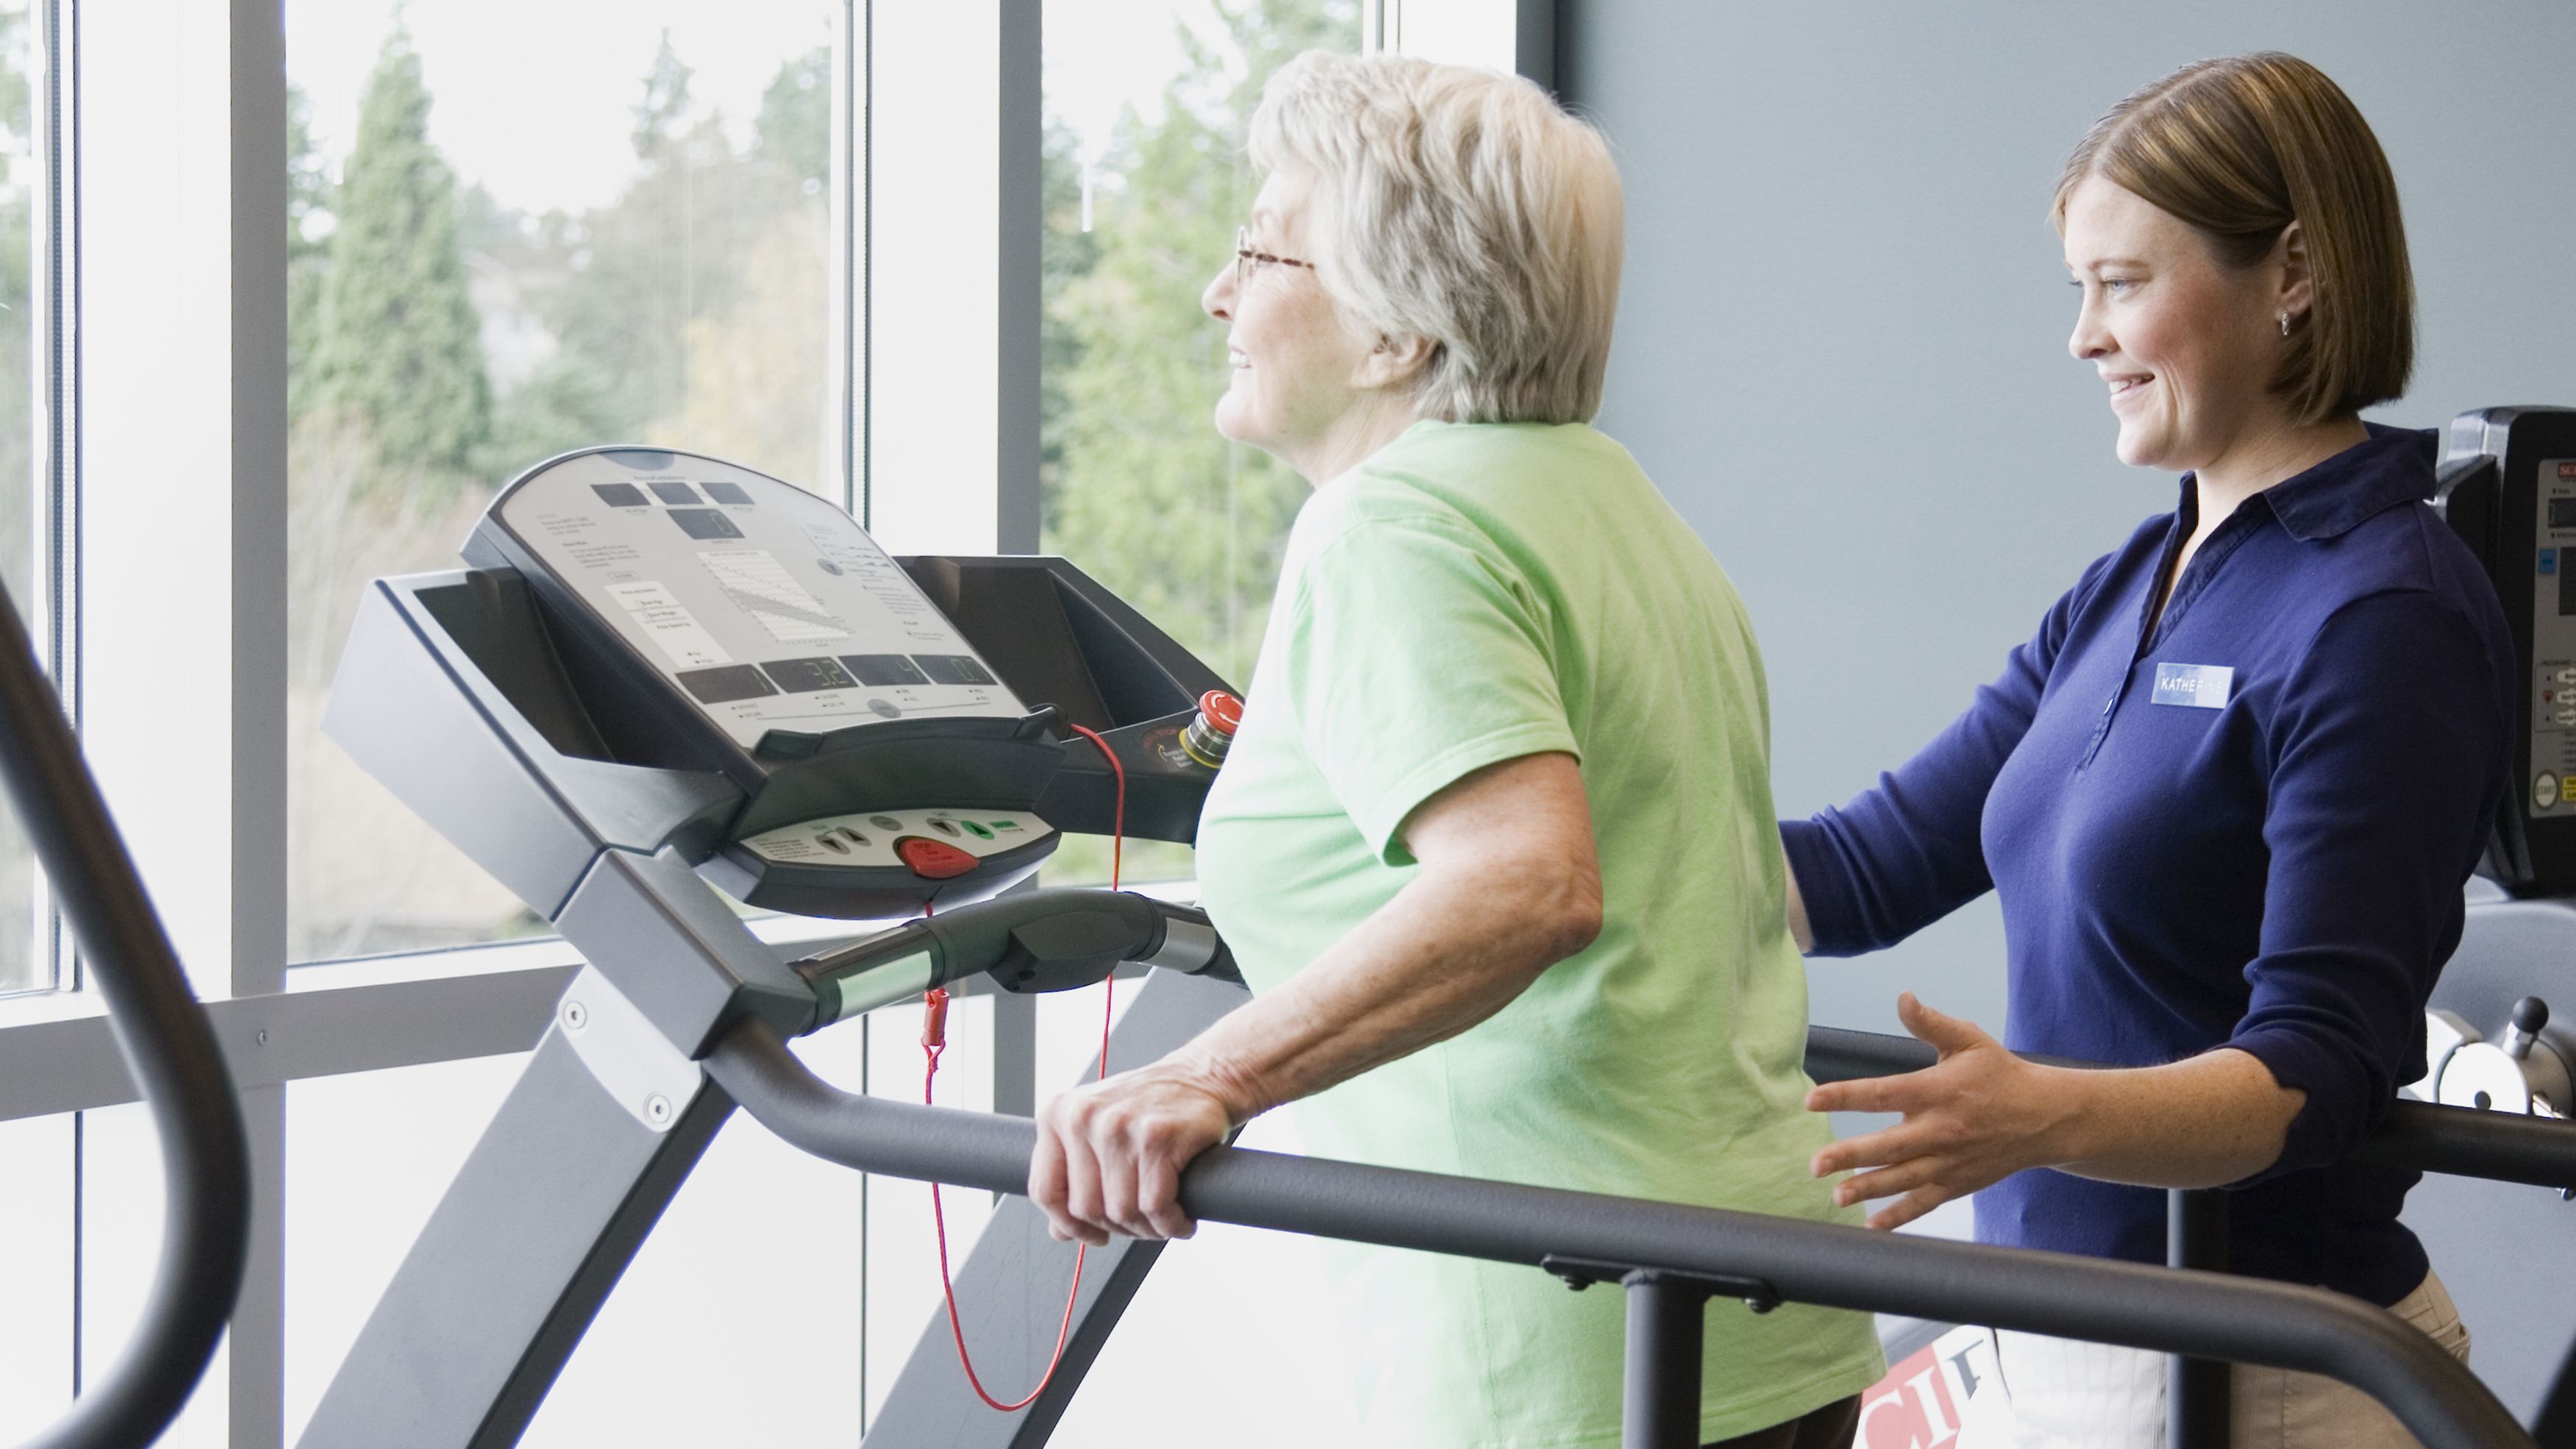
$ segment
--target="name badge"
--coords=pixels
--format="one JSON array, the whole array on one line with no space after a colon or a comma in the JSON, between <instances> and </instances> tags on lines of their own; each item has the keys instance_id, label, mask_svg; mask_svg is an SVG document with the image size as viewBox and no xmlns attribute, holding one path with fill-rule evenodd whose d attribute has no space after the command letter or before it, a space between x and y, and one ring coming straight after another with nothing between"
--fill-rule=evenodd
<instances>
[{"instance_id":1,"label":"name badge","mask_svg":"<svg viewBox=\"0 0 2576 1449\"><path fill-rule=\"evenodd\" d=\"M2219 709L2228 703L2232 689L2233 668L2229 666L2166 663L2158 662L2156 670L2152 704Z\"/></svg>"}]
</instances>

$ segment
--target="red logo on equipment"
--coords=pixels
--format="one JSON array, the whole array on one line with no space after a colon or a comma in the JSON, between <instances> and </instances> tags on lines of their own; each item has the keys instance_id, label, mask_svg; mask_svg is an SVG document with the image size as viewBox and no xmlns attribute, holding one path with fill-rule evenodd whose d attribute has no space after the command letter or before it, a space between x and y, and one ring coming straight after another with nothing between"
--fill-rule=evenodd
<instances>
[{"instance_id":1,"label":"red logo on equipment","mask_svg":"<svg viewBox=\"0 0 2576 1449\"><path fill-rule=\"evenodd\" d=\"M2576 480L2576 462L2563 462L2558 465L2557 476L2562 480Z\"/></svg>"},{"instance_id":2,"label":"red logo on equipment","mask_svg":"<svg viewBox=\"0 0 2576 1449\"><path fill-rule=\"evenodd\" d=\"M1971 1414L2010 1423L2004 1388L1994 1369L1992 1342L1983 1328L1961 1326L1892 1366L1888 1376L1863 1394L1855 1449L1951 1449Z\"/></svg>"}]
</instances>

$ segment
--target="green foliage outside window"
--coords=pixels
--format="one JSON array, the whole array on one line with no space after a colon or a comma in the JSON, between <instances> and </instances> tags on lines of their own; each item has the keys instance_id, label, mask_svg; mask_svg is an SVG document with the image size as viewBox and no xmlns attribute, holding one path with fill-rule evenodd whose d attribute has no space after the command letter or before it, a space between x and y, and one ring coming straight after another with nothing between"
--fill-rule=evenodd
<instances>
[{"instance_id":1,"label":"green foliage outside window","mask_svg":"<svg viewBox=\"0 0 2576 1449\"><path fill-rule=\"evenodd\" d=\"M0 477L11 491L0 499L0 576L22 618L34 622L35 589L40 587L33 498L34 418L32 409L35 333L30 267L35 183L29 67L29 14L24 4L0 6ZM11 809L0 803L0 992L41 988L51 983L51 962L36 946L33 851Z\"/></svg>"},{"instance_id":2,"label":"green foliage outside window","mask_svg":"<svg viewBox=\"0 0 2576 1449\"><path fill-rule=\"evenodd\" d=\"M389 39L361 100L359 134L335 181L295 110L290 133L291 639L297 786L291 810L294 956L304 959L489 938L536 924L506 906L431 907L442 847L426 834L408 854L386 835L404 824L370 816L364 789L318 736L319 709L359 592L371 576L454 565L454 549L495 487L554 452L614 440L676 446L734 459L810 487L819 483L825 336L831 55L824 47L787 59L764 90L747 147L691 92L692 72L667 39L633 94L635 171L612 203L524 213L457 183L430 143L428 81L400 31ZM1215 0L1216 43L1189 38L1156 123L1125 119L1095 180L1094 230L1084 233L1075 138L1058 126L1047 135L1042 489L1045 541L1120 592L1237 685L1247 684L1287 528L1307 490L1288 469L1216 435L1209 416L1228 380L1223 331L1197 302L1252 201L1241 133L1267 75L1299 50L1357 46L1352 0ZM1106 879L1106 841L1071 841L1048 872L1056 880ZM1131 850L1131 879L1187 874L1186 850Z\"/></svg>"},{"instance_id":3,"label":"green foliage outside window","mask_svg":"<svg viewBox=\"0 0 2576 1449\"><path fill-rule=\"evenodd\" d=\"M1131 602L1240 689L1248 686L1289 526L1309 489L1285 465L1216 433L1211 412L1229 380L1224 325L1203 313L1199 296L1230 251L1259 184L1243 157L1244 128L1272 71L1304 49L1356 50L1356 6L1324 0L1239 0L1213 7L1229 47L1214 47L1182 28L1183 70L1165 86L1159 122L1126 116L1105 157L1110 184L1094 176L1093 231L1081 231L1081 180L1072 136L1057 127L1048 136L1042 505L1046 549L1063 554ZM1104 881L1109 875L1107 841L1070 837L1044 870L1049 883ZM1130 847L1125 873L1138 881L1189 875L1188 850L1147 844Z\"/></svg>"},{"instance_id":4,"label":"green foliage outside window","mask_svg":"<svg viewBox=\"0 0 2576 1449\"><path fill-rule=\"evenodd\" d=\"M364 581L379 575L455 566L455 549L496 487L553 453L606 442L644 442L720 455L812 487L819 474L827 300L829 48L788 57L767 87L747 147L691 91L692 72L665 38L632 108L636 168L614 201L580 210L516 211L456 181L429 141L433 101L420 62L398 29L364 88L354 146L336 169L315 150L298 100L290 122L290 719L295 778L290 805L292 955L299 960L481 940L543 927L365 779L317 733L322 703Z\"/></svg>"},{"instance_id":5,"label":"green foliage outside window","mask_svg":"<svg viewBox=\"0 0 2576 1449\"><path fill-rule=\"evenodd\" d=\"M329 238L330 267L323 285L300 399L308 409L363 430L373 456L361 484L415 491L451 487L486 434L490 407L477 318L458 245L454 176L427 141L430 97L422 84L421 62L399 30L386 42L359 111L357 137L335 199L339 225Z\"/></svg>"}]
</instances>

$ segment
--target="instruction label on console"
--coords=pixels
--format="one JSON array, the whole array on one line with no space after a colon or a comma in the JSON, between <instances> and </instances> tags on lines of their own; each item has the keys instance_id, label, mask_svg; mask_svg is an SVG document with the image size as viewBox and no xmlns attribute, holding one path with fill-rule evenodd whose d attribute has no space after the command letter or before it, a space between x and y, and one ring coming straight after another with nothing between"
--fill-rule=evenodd
<instances>
[{"instance_id":1,"label":"instruction label on console","mask_svg":"<svg viewBox=\"0 0 2576 1449\"><path fill-rule=\"evenodd\" d=\"M667 469L634 469L632 453L575 456L516 486L494 511L502 524L745 748L773 729L817 733L917 715L1022 717L1026 709L896 563L846 514L822 498L761 474L704 459L665 454Z\"/></svg>"}]
</instances>

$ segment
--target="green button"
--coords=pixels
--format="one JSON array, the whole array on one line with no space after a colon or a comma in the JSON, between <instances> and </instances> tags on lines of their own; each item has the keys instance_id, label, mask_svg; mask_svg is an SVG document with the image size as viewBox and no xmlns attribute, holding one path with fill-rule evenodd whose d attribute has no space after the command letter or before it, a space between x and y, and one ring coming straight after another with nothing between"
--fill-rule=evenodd
<instances>
[{"instance_id":1,"label":"green button","mask_svg":"<svg viewBox=\"0 0 2576 1449\"><path fill-rule=\"evenodd\" d=\"M979 838L990 841L995 838L992 832L982 825L970 820L958 822L969 832Z\"/></svg>"}]
</instances>

